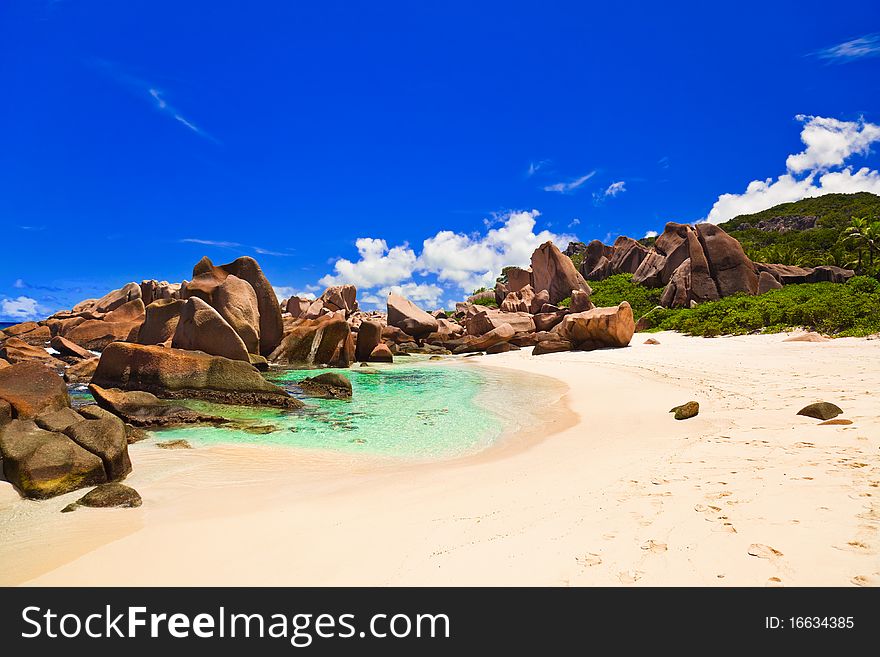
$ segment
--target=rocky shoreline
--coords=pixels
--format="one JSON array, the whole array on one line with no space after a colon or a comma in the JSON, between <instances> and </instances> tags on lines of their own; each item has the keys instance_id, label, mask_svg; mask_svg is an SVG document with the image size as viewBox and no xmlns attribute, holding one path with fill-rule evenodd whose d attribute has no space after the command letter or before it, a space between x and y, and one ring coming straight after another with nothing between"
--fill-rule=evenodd
<instances>
[{"instance_id":1,"label":"rocky shoreline","mask_svg":"<svg viewBox=\"0 0 880 657\"><path fill-rule=\"evenodd\" d=\"M413 353L439 355L497 354L534 346L532 355L628 346L636 329L647 327L643 317L638 324L627 301L610 308L594 308L589 282L622 272L632 273L634 282L664 289L661 303L666 306L691 305L737 293L757 294L788 283L818 280L844 282L853 272L834 267L802 268L751 262L737 241L716 226L669 224L651 248L623 236L610 247L599 242L570 245L565 254L549 241L534 250L529 268L507 267L493 290L475 294L449 311L428 312L398 294L388 295L386 313L360 310L354 285L332 286L314 301L293 296L280 302L258 263L247 256L217 267L206 256L194 266L191 281L130 283L98 299L89 299L39 322L26 322L0 330L0 450L4 475L24 496L42 498L97 484L120 481L131 470L126 444L143 436L142 428L198 423L224 424L223 417L201 415L171 402L190 398L223 404L275 407L295 412L303 403L263 377L262 370L291 366L349 368L353 363L390 362ZM315 378L301 387L306 394L343 399L352 394L344 376L331 379ZM65 383L88 383L97 404L72 410ZM579 269L569 256L582 255Z\"/></svg>"}]
</instances>

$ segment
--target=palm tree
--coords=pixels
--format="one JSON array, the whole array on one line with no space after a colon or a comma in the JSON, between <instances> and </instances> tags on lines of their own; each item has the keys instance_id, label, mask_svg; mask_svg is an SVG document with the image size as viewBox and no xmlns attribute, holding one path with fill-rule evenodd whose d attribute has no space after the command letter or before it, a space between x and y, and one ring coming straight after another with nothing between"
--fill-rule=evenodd
<instances>
[{"instance_id":1,"label":"palm tree","mask_svg":"<svg viewBox=\"0 0 880 657\"><path fill-rule=\"evenodd\" d=\"M877 220L871 221L866 217L852 217L850 225L844 231L842 235L843 241L855 244L857 248L858 256L858 268L861 270L863 266L863 249L867 249L869 261L869 269L873 270L873 264L874 253L880 254L880 221Z\"/></svg>"}]
</instances>

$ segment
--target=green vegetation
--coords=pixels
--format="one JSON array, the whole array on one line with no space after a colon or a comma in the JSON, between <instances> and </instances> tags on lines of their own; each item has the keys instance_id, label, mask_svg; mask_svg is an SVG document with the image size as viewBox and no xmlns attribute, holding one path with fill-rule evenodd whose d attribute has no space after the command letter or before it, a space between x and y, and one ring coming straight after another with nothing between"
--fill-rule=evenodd
<instances>
[{"instance_id":1,"label":"green vegetation","mask_svg":"<svg viewBox=\"0 0 880 657\"><path fill-rule=\"evenodd\" d=\"M498 305L494 298L488 299L477 298L473 300L472 304L492 308L498 308Z\"/></svg>"},{"instance_id":2,"label":"green vegetation","mask_svg":"<svg viewBox=\"0 0 880 657\"><path fill-rule=\"evenodd\" d=\"M591 301L598 307L608 307L617 305L624 300L629 302L636 319L649 312L658 304L663 291L663 288L650 288L632 283L632 274L625 273L614 275L602 281L589 281L592 290Z\"/></svg>"},{"instance_id":3,"label":"green vegetation","mask_svg":"<svg viewBox=\"0 0 880 657\"><path fill-rule=\"evenodd\" d=\"M648 315L654 330L675 330L691 335L703 336L732 335L760 332L772 333L799 327L840 336L864 336L880 332L880 282L870 277L856 275L845 284L822 283L791 285L756 296L736 295L712 302L703 303L692 309L654 309Z\"/></svg>"},{"instance_id":4,"label":"green vegetation","mask_svg":"<svg viewBox=\"0 0 880 657\"><path fill-rule=\"evenodd\" d=\"M853 269L862 274L877 274L880 263L880 252L872 249L867 240L872 239L879 245L880 229L880 196L865 192L851 194L831 194L780 205L755 214L740 216L718 225L742 243L745 252L754 261L807 266L834 265ZM788 216L817 216L816 227L808 230L793 230L786 232L759 229L755 227L759 221ZM871 228L867 234L862 229Z\"/></svg>"},{"instance_id":5,"label":"green vegetation","mask_svg":"<svg viewBox=\"0 0 880 657\"><path fill-rule=\"evenodd\" d=\"M570 259L574 265L579 272L584 259L585 253L581 252L582 253L576 253L570 256Z\"/></svg>"},{"instance_id":6,"label":"green vegetation","mask_svg":"<svg viewBox=\"0 0 880 657\"><path fill-rule=\"evenodd\" d=\"M602 281L588 281L592 291L590 299L596 307L609 307L617 305L623 301L629 302L633 310L634 317L638 318L652 310L658 304L664 288L649 288L632 283L632 274L625 273L614 275ZM571 298L567 297L556 305L561 308L569 308L571 304Z\"/></svg>"}]
</instances>

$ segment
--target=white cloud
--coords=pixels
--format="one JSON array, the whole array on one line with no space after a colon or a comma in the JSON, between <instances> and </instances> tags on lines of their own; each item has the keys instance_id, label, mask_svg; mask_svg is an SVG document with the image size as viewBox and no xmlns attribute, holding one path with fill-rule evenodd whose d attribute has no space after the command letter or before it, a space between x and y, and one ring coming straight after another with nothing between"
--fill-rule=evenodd
<instances>
[{"instance_id":1,"label":"white cloud","mask_svg":"<svg viewBox=\"0 0 880 657\"><path fill-rule=\"evenodd\" d=\"M569 193L579 188L587 181L595 175L596 171L594 170L574 180L567 182L561 182L545 186L543 191L562 193Z\"/></svg>"},{"instance_id":2,"label":"white cloud","mask_svg":"<svg viewBox=\"0 0 880 657\"><path fill-rule=\"evenodd\" d=\"M512 265L527 266L536 247L551 240L562 250L576 236L565 234L556 234L547 230L535 231L538 210L509 212L502 216L499 225L482 233L468 235L451 231L441 231L424 240L419 255L406 244L389 248L385 239L361 238L356 241L360 258L355 261L340 258L334 265L334 273L319 279L321 285L354 284L359 288L359 298L363 303L381 306L388 292L393 290L429 306L438 305L444 292L444 285L465 295L480 287L491 287L503 267ZM435 280L415 282L414 275L433 276Z\"/></svg>"},{"instance_id":3,"label":"white cloud","mask_svg":"<svg viewBox=\"0 0 880 657\"><path fill-rule=\"evenodd\" d=\"M20 296L16 298L5 298L0 301L0 316L12 319L18 321L32 320L38 318L40 311L38 303L35 299L24 296Z\"/></svg>"},{"instance_id":4,"label":"white cloud","mask_svg":"<svg viewBox=\"0 0 880 657\"><path fill-rule=\"evenodd\" d=\"M150 87L148 92L155 102L157 109L171 116L177 121L198 135L213 141L215 139L206 133L192 122L184 117L172 106L163 98L161 90Z\"/></svg>"},{"instance_id":5,"label":"white cloud","mask_svg":"<svg viewBox=\"0 0 880 657\"><path fill-rule=\"evenodd\" d=\"M510 212L499 227L489 230L485 235L470 236L450 231L442 231L424 241L423 249L418 261L418 270L436 274L439 280L452 282L466 292L484 286L491 286L503 267L512 265L523 266L528 265L531 255L537 246L547 241L553 241L562 250L575 236L565 234L559 235L546 230L535 233L536 218L541 214L536 210L528 212Z\"/></svg>"},{"instance_id":6,"label":"white cloud","mask_svg":"<svg viewBox=\"0 0 880 657\"><path fill-rule=\"evenodd\" d=\"M571 222L568 225L569 228L572 228L580 224L581 222L579 218L573 218Z\"/></svg>"},{"instance_id":7,"label":"white cloud","mask_svg":"<svg viewBox=\"0 0 880 657\"><path fill-rule=\"evenodd\" d=\"M651 238L656 237L658 236L658 232L654 230L648 230L645 234L643 238Z\"/></svg>"},{"instance_id":8,"label":"white cloud","mask_svg":"<svg viewBox=\"0 0 880 657\"><path fill-rule=\"evenodd\" d=\"M880 172L864 167L857 169L843 165L850 156L867 154L872 143L880 140L880 126L860 120L851 122L812 116L799 115L797 119L805 123L800 136L807 148L799 153L788 156L786 162L787 172L777 177L751 181L742 194L729 193L720 195L705 219L711 223L719 223L739 215L758 212L779 204L832 193L850 193L865 191L880 194Z\"/></svg>"},{"instance_id":9,"label":"white cloud","mask_svg":"<svg viewBox=\"0 0 880 657\"><path fill-rule=\"evenodd\" d=\"M609 185L604 192L604 197L614 197L621 193L626 192L626 186L625 181L617 181Z\"/></svg>"},{"instance_id":10,"label":"white cloud","mask_svg":"<svg viewBox=\"0 0 880 657\"><path fill-rule=\"evenodd\" d=\"M837 63L841 63L868 57L880 56L880 34L874 33L846 41L831 47L825 48L813 54L822 59Z\"/></svg>"},{"instance_id":11,"label":"white cloud","mask_svg":"<svg viewBox=\"0 0 880 657\"><path fill-rule=\"evenodd\" d=\"M435 284L409 282L399 285L388 286L379 290L377 294L383 303L388 294L393 293L403 296L420 305L432 308L439 307L441 298L444 290Z\"/></svg>"},{"instance_id":12,"label":"white cloud","mask_svg":"<svg viewBox=\"0 0 880 657\"><path fill-rule=\"evenodd\" d=\"M13 287L17 289L23 289L27 287L27 285L24 281L23 279L19 278L13 283Z\"/></svg>"},{"instance_id":13,"label":"white cloud","mask_svg":"<svg viewBox=\"0 0 880 657\"><path fill-rule=\"evenodd\" d=\"M325 276L319 280L320 284L326 286L345 284L353 284L359 287L368 288L399 283L410 277L417 261L416 253L405 244L389 249L386 240L364 237L356 240L355 244L361 258L355 262L345 259L338 259L334 265L335 274Z\"/></svg>"},{"instance_id":14,"label":"white cloud","mask_svg":"<svg viewBox=\"0 0 880 657\"><path fill-rule=\"evenodd\" d=\"M529 167L527 171L527 176L530 177L545 167L550 164L550 160L543 160L530 162Z\"/></svg>"},{"instance_id":15,"label":"white cloud","mask_svg":"<svg viewBox=\"0 0 880 657\"><path fill-rule=\"evenodd\" d=\"M880 139L880 126L866 122L862 119L850 122L832 118L798 115L796 119L805 124L801 132L801 139L806 146L804 151L789 156L786 161L786 168L793 173L802 173L807 171L824 170L842 165L853 154L867 154L871 144Z\"/></svg>"},{"instance_id":16,"label":"white cloud","mask_svg":"<svg viewBox=\"0 0 880 657\"><path fill-rule=\"evenodd\" d=\"M190 243L225 248L234 248L241 247L242 245L234 242L198 239L194 238L187 238L179 240L182 243Z\"/></svg>"}]
</instances>

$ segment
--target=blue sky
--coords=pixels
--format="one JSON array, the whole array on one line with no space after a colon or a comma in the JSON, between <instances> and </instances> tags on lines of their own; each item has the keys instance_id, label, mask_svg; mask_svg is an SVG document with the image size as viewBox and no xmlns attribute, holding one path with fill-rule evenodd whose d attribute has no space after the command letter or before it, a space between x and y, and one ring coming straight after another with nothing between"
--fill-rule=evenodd
<instances>
[{"instance_id":1,"label":"blue sky","mask_svg":"<svg viewBox=\"0 0 880 657\"><path fill-rule=\"evenodd\" d=\"M875 147L880 140L880 6L869 1L843 6L806 2L678 4L552 2L530 3L221 2L149 0L5 0L0 7L0 119L5 130L0 146L0 321L41 316L135 279L186 279L201 255L223 263L243 254L255 256L281 293L317 291L328 283L355 282L366 302L380 303L388 289L399 289L426 306L447 305L508 264L523 264L538 241L642 236L669 221L718 220L822 191L880 190Z\"/></svg>"}]
</instances>

